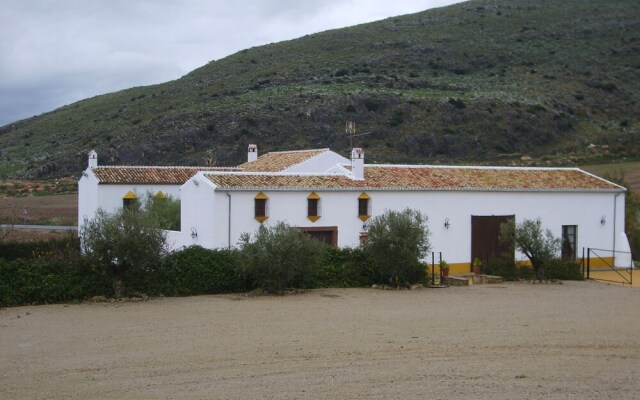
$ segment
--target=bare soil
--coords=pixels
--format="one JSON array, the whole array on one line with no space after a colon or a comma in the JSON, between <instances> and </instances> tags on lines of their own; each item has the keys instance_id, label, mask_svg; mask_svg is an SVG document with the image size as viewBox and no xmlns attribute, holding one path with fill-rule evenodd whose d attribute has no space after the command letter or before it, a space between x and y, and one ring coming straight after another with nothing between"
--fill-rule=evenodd
<instances>
[{"instance_id":1,"label":"bare soil","mask_svg":"<svg viewBox=\"0 0 640 400\"><path fill-rule=\"evenodd\" d=\"M329 289L279 297L234 295L160 298L134 303L94 303L7 308L0 311L0 398L15 399L261 399L338 398L375 399L539 399L637 399L640 392L640 290L594 282L571 282L563 284L532 284L516 283L402 291L363 289Z\"/></svg>"},{"instance_id":2,"label":"bare soil","mask_svg":"<svg viewBox=\"0 0 640 400\"><path fill-rule=\"evenodd\" d=\"M29 224L64 225L77 225L78 194L63 194L61 195L31 196L17 197L0 197L0 223L21 224L25 221L22 213L25 208L28 210L27 222Z\"/></svg>"}]
</instances>

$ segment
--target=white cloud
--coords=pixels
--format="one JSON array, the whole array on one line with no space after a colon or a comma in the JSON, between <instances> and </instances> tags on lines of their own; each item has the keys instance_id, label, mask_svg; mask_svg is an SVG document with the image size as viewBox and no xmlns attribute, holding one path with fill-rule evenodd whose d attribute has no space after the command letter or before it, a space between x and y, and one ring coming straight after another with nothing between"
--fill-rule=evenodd
<instances>
[{"instance_id":1,"label":"white cloud","mask_svg":"<svg viewBox=\"0 0 640 400\"><path fill-rule=\"evenodd\" d=\"M387 0L272 0L239 0L234 2L219 0L94 0L5 0L0 8L0 117L0 125L38 114L87 97L131 87L158 83L178 78L214 59L219 59L246 48L289 39L329 29L343 27L450 4L461 0L410 0L391 2Z\"/></svg>"}]
</instances>

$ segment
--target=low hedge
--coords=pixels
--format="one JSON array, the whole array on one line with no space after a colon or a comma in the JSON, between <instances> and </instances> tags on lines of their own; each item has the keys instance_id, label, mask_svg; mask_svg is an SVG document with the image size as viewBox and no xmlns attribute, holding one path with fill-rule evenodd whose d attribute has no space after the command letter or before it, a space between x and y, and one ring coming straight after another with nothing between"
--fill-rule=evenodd
<instances>
[{"instance_id":1,"label":"low hedge","mask_svg":"<svg viewBox=\"0 0 640 400\"><path fill-rule=\"evenodd\" d=\"M358 287L369 286L375 283L377 274L368 261L366 253L361 248L345 248L327 247L324 252L320 266L313 272L313 288L336 287Z\"/></svg>"},{"instance_id":2,"label":"low hedge","mask_svg":"<svg viewBox=\"0 0 640 400\"><path fill-rule=\"evenodd\" d=\"M145 275L145 287L139 289L149 294L161 294L171 296L229 293L245 290L245 286L240 277L237 252L228 250L211 250L196 246L192 246L183 250L177 251L168 256L156 270L148 271Z\"/></svg>"},{"instance_id":3,"label":"low hedge","mask_svg":"<svg viewBox=\"0 0 640 400\"><path fill-rule=\"evenodd\" d=\"M497 259L489 261L485 267L483 272L490 275L500 276L509 281L535 279L535 273L531 267L525 266L519 266L511 260ZM580 266L574 261L570 261L558 259L545 262L544 269L546 279L565 280L583 280L584 278Z\"/></svg>"},{"instance_id":4,"label":"low hedge","mask_svg":"<svg viewBox=\"0 0 640 400\"><path fill-rule=\"evenodd\" d=\"M102 269L95 270L78 259L67 261L40 258L30 259L21 258L14 260L0 259L0 306L14 306L30 304L42 304L74 301L97 295L108 295L112 293L110 279Z\"/></svg>"},{"instance_id":5,"label":"low hedge","mask_svg":"<svg viewBox=\"0 0 640 400\"><path fill-rule=\"evenodd\" d=\"M47 240L33 241L28 242L11 240L7 241L0 241L0 257L10 261L20 259L29 259L43 257L68 259L79 254L79 239L71 236L67 238Z\"/></svg>"}]
</instances>

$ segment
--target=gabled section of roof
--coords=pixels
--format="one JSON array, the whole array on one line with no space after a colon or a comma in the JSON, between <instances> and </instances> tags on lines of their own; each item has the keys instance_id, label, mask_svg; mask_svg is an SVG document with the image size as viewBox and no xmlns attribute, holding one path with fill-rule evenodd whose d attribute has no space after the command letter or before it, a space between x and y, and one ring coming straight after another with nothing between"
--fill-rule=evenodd
<instances>
[{"instance_id":1,"label":"gabled section of roof","mask_svg":"<svg viewBox=\"0 0 640 400\"><path fill-rule=\"evenodd\" d=\"M264 190L342 190L357 189L388 190L501 191L623 191L624 188L578 169L476 167L404 166L382 165L366 165L364 180L353 180L348 174L295 174L273 173L205 173L206 178L222 189L251 190L259 189Z\"/></svg>"},{"instance_id":2,"label":"gabled section of roof","mask_svg":"<svg viewBox=\"0 0 640 400\"><path fill-rule=\"evenodd\" d=\"M90 169L98 180L100 184L171 184L182 185L199 171L239 171L239 168L205 167L183 167L161 166L99 166Z\"/></svg>"},{"instance_id":3,"label":"gabled section of roof","mask_svg":"<svg viewBox=\"0 0 640 400\"><path fill-rule=\"evenodd\" d=\"M301 150L295 151L289 151L271 152L261 156L256 161L244 163L238 166L244 171L251 172L278 172L308 160L330 150L326 148L324 149Z\"/></svg>"}]
</instances>

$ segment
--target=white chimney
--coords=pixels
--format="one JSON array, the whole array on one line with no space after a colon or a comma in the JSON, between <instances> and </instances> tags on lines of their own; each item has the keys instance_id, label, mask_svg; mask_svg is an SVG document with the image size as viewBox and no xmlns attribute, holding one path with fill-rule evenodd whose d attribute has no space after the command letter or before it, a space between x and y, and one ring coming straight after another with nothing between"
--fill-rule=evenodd
<instances>
[{"instance_id":1,"label":"white chimney","mask_svg":"<svg viewBox=\"0 0 640 400\"><path fill-rule=\"evenodd\" d=\"M252 162L257 160L258 156L258 152L257 145L253 144L249 144L248 149L248 162Z\"/></svg>"},{"instance_id":2,"label":"white chimney","mask_svg":"<svg viewBox=\"0 0 640 400\"><path fill-rule=\"evenodd\" d=\"M97 154L95 150L91 150L88 154L88 167L90 168L94 168L98 166Z\"/></svg>"},{"instance_id":3,"label":"white chimney","mask_svg":"<svg viewBox=\"0 0 640 400\"><path fill-rule=\"evenodd\" d=\"M364 180L364 152L362 148L353 148L351 156L351 169L352 175L354 180Z\"/></svg>"}]
</instances>

